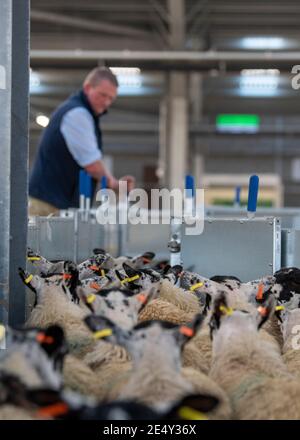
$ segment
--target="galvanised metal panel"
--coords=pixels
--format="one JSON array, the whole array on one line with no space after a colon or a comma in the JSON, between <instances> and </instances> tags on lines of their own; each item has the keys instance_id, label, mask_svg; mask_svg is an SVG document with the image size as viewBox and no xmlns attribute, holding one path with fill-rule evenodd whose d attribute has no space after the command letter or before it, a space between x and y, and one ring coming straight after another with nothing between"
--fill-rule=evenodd
<instances>
[{"instance_id":1,"label":"galvanised metal panel","mask_svg":"<svg viewBox=\"0 0 300 440\"><path fill-rule=\"evenodd\" d=\"M91 256L94 248L102 248L114 256L118 256L119 238L117 225L99 225L93 217L86 221L84 216L75 212L73 216L67 217L36 217L28 224L28 246L50 260L72 260L76 262L80 262Z\"/></svg>"},{"instance_id":2,"label":"galvanised metal panel","mask_svg":"<svg viewBox=\"0 0 300 440\"><path fill-rule=\"evenodd\" d=\"M282 228L289 228L300 229L300 208L257 208L256 218L267 217L273 217L280 218ZM247 214L246 208L225 207L217 206L211 206L206 208L205 213L206 218L244 218Z\"/></svg>"},{"instance_id":3,"label":"galvanised metal panel","mask_svg":"<svg viewBox=\"0 0 300 440\"><path fill-rule=\"evenodd\" d=\"M170 239L171 228L170 227L170 219L160 212L152 213L153 216L159 224L151 224L150 211L148 213L148 224L140 224L134 225L129 222L127 226L123 227L123 245L121 246L120 253L124 255L134 256L148 251L154 251L157 259L169 259L170 255L168 247L168 243ZM162 224L162 220L168 222L167 224Z\"/></svg>"},{"instance_id":4,"label":"galvanised metal panel","mask_svg":"<svg viewBox=\"0 0 300 440\"><path fill-rule=\"evenodd\" d=\"M210 277L214 275L233 275L238 277L243 281L253 280L263 276L272 274L281 267L281 240L280 221L275 218L265 218L263 219L244 220L234 219L217 219L205 220L203 233L200 235L186 235L182 233L181 242L181 255L184 268L192 270L206 277Z\"/></svg>"},{"instance_id":5,"label":"galvanised metal panel","mask_svg":"<svg viewBox=\"0 0 300 440\"><path fill-rule=\"evenodd\" d=\"M282 267L300 267L300 230L296 230L284 229L282 232Z\"/></svg>"}]
</instances>

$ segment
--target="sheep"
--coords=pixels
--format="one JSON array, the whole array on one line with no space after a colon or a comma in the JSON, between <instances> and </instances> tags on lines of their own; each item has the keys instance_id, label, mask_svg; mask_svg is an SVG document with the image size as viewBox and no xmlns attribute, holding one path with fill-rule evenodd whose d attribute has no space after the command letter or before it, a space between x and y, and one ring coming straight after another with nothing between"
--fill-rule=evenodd
<instances>
[{"instance_id":1,"label":"sheep","mask_svg":"<svg viewBox=\"0 0 300 440\"><path fill-rule=\"evenodd\" d=\"M205 394L216 398L219 402L218 407L208 415L212 418L230 418L231 409L226 396L220 388L205 375L192 369L181 369L180 360L180 353L183 346L193 335L202 322L203 317L198 314L189 326L177 326L160 321L143 322L134 327L131 331L125 331L109 320L99 316L90 316L86 318L86 322L93 332L105 334L109 341L117 342L127 348L133 358L133 369L124 384L118 386L119 393L118 398L122 400L127 399L132 399L145 404L156 410L161 410L171 404L180 397L192 392L202 392L205 388ZM184 377L189 377L189 381Z\"/></svg>"},{"instance_id":2,"label":"sheep","mask_svg":"<svg viewBox=\"0 0 300 440\"><path fill-rule=\"evenodd\" d=\"M284 304L284 309L281 314L282 320L282 331L284 343L282 353L283 351L283 358L290 372L299 376L300 374L300 355L299 336L298 336L300 328L300 316L299 299L294 296L290 301Z\"/></svg>"},{"instance_id":3,"label":"sheep","mask_svg":"<svg viewBox=\"0 0 300 440\"><path fill-rule=\"evenodd\" d=\"M46 330L36 329L20 329L18 330L8 329L7 334L7 349L0 352L0 371L7 372L16 376L26 385L32 387L48 386L54 389L59 389L62 384L62 376L61 374L63 359L67 351L67 347L65 341L63 332L61 328L57 326L51 326Z\"/></svg>"},{"instance_id":4,"label":"sheep","mask_svg":"<svg viewBox=\"0 0 300 440\"><path fill-rule=\"evenodd\" d=\"M196 296L190 292L187 292L180 288L175 286L167 279L163 279L158 283L159 297L161 300L166 301L174 305L187 314L198 313L201 309L199 302Z\"/></svg>"},{"instance_id":5,"label":"sheep","mask_svg":"<svg viewBox=\"0 0 300 440\"><path fill-rule=\"evenodd\" d=\"M79 287L78 292L83 302L91 309L92 313L101 314L114 321L118 322L119 326L125 329L130 329L138 322L138 314L146 305L152 299L158 294L156 290L153 286L152 288L137 295L135 295L131 290L112 288L114 289L101 289L96 294L88 295Z\"/></svg>"},{"instance_id":6,"label":"sheep","mask_svg":"<svg viewBox=\"0 0 300 440\"><path fill-rule=\"evenodd\" d=\"M249 313L238 310L234 310L228 306L227 296L226 292L222 292L214 299L214 308L210 323L213 340L213 357L210 375L226 392L230 398L234 411L234 417L238 419L298 419L300 415L300 384L289 372L280 354L273 344L257 337L258 330L268 318L274 309L275 305L274 297L270 297L264 307L260 307L256 313Z\"/></svg>"},{"instance_id":7,"label":"sheep","mask_svg":"<svg viewBox=\"0 0 300 440\"><path fill-rule=\"evenodd\" d=\"M205 310L207 309L211 299L216 297L221 291L225 291L227 295L228 306L237 309L245 310L250 312L255 310L258 304L256 300L253 302L249 302L249 297L253 294L256 299L257 296L257 292L262 291L262 298L265 299L271 294L275 294L281 291L281 287L276 284L270 288L269 284L273 278L264 278L250 283L248 287L244 284L240 284L239 279L230 279L227 277L214 277L214 279L218 279L219 282L207 279L197 274L188 272L183 272L181 279L182 285L194 291L197 295L202 294L206 294L206 305ZM272 315L265 326L264 330L260 333L260 337L268 339L271 341L274 340L275 344L281 347L283 343L282 336L277 316ZM257 284L258 281L262 284Z\"/></svg>"},{"instance_id":8,"label":"sheep","mask_svg":"<svg viewBox=\"0 0 300 440\"><path fill-rule=\"evenodd\" d=\"M28 327L39 327L43 328L53 324L60 325L65 332L66 338L68 342L70 351L78 357L82 357L93 348L95 342L91 336L83 322L84 317L89 313L88 309L79 308L78 305L71 301L72 297L68 294L68 290L61 281L59 285L53 284L47 285L41 284L41 280L37 275L30 276L25 271L22 275L22 279L25 279L26 285L35 291L36 295L36 304L25 324Z\"/></svg>"},{"instance_id":9,"label":"sheep","mask_svg":"<svg viewBox=\"0 0 300 440\"><path fill-rule=\"evenodd\" d=\"M89 305L94 313L102 314L108 318L118 323L121 328L129 330L137 323L139 311L143 309L149 301L157 295L156 289L152 288L135 296L131 291L114 289L99 292L99 295L87 296L84 299ZM131 361L129 355L123 347L113 345L110 347L105 343L101 346L99 344L89 353L84 357L84 361L93 371L99 375L100 379L106 383L110 383L113 380L118 380L118 376L122 376L131 370ZM84 297L84 295L81 291L80 295Z\"/></svg>"}]
</instances>

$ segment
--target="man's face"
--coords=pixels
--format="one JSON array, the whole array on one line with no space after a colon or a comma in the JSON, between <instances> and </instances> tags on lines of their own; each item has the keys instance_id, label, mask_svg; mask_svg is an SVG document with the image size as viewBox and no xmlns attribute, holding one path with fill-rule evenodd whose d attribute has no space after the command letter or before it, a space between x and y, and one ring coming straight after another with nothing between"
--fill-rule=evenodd
<instances>
[{"instance_id":1,"label":"man's face","mask_svg":"<svg viewBox=\"0 0 300 440\"><path fill-rule=\"evenodd\" d=\"M87 83L84 87L85 96L86 95L91 106L96 114L100 114L104 112L104 111L108 109L115 99L117 95L117 87L107 80L102 80L98 85L94 87Z\"/></svg>"}]
</instances>

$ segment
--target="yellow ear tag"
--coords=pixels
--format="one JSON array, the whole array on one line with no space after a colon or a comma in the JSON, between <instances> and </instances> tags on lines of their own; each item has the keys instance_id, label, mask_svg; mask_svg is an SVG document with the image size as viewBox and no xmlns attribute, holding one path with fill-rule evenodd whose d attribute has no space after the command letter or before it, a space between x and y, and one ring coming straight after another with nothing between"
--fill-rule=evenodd
<instances>
[{"instance_id":1,"label":"yellow ear tag","mask_svg":"<svg viewBox=\"0 0 300 440\"><path fill-rule=\"evenodd\" d=\"M2 325L0 325L0 341L4 338L5 334L5 327Z\"/></svg>"},{"instance_id":2,"label":"yellow ear tag","mask_svg":"<svg viewBox=\"0 0 300 440\"><path fill-rule=\"evenodd\" d=\"M39 257L27 257L27 260L30 261L39 261L42 259Z\"/></svg>"},{"instance_id":3,"label":"yellow ear tag","mask_svg":"<svg viewBox=\"0 0 300 440\"><path fill-rule=\"evenodd\" d=\"M198 282L200 283L195 284L192 286L191 286L189 290L192 291L193 291L203 286L205 284L202 282Z\"/></svg>"},{"instance_id":4,"label":"yellow ear tag","mask_svg":"<svg viewBox=\"0 0 300 440\"><path fill-rule=\"evenodd\" d=\"M101 270L101 276L104 277L105 277L105 272L102 268Z\"/></svg>"},{"instance_id":5,"label":"yellow ear tag","mask_svg":"<svg viewBox=\"0 0 300 440\"><path fill-rule=\"evenodd\" d=\"M219 308L220 311L224 313L223 314L227 315L228 316L232 315L233 311L233 309L232 308L221 305Z\"/></svg>"},{"instance_id":6,"label":"yellow ear tag","mask_svg":"<svg viewBox=\"0 0 300 440\"><path fill-rule=\"evenodd\" d=\"M29 284L33 278L33 275L32 274L30 275L24 280L25 284Z\"/></svg>"},{"instance_id":7,"label":"yellow ear tag","mask_svg":"<svg viewBox=\"0 0 300 440\"><path fill-rule=\"evenodd\" d=\"M203 413L186 406L182 406L178 411L178 414L181 419L184 420L209 420L207 416Z\"/></svg>"},{"instance_id":8,"label":"yellow ear tag","mask_svg":"<svg viewBox=\"0 0 300 440\"><path fill-rule=\"evenodd\" d=\"M93 294L91 294L87 296L86 300L88 304L90 304L94 302L96 298L97 297Z\"/></svg>"},{"instance_id":9,"label":"yellow ear tag","mask_svg":"<svg viewBox=\"0 0 300 440\"><path fill-rule=\"evenodd\" d=\"M100 339L104 337L109 336L113 334L113 331L112 330L107 328L107 329L100 330L95 332L94 333L93 335L95 339Z\"/></svg>"},{"instance_id":10,"label":"yellow ear tag","mask_svg":"<svg viewBox=\"0 0 300 440\"><path fill-rule=\"evenodd\" d=\"M281 306L276 306L275 311L278 311L285 310L285 308L282 304Z\"/></svg>"},{"instance_id":11,"label":"yellow ear tag","mask_svg":"<svg viewBox=\"0 0 300 440\"><path fill-rule=\"evenodd\" d=\"M131 282L139 279L141 277L138 275L136 275L130 278L126 278L121 281L121 284L123 284L127 282Z\"/></svg>"}]
</instances>

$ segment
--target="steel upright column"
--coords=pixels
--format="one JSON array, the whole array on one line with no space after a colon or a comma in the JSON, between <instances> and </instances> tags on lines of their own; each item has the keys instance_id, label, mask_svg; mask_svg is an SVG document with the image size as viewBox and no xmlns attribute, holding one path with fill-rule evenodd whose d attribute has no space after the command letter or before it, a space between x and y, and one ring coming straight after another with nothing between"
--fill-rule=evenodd
<instances>
[{"instance_id":1,"label":"steel upright column","mask_svg":"<svg viewBox=\"0 0 300 440\"><path fill-rule=\"evenodd\" d=\"M28 147L29 105L29 35L30 13L30 0L13 0L12 43L12 71L11 118L11 162L10 233L10 284L9 307L9 324L14 325L23 323L25 319L25 287L18 276L17 271L18 267L25 267L26 263L26 257L28 218L27 206L28 202Z\"/></svg>"},{"instance_id":2,"label":"steel upright column","mask_svg":"<svg viewBox=\"0 0 300 440\"><path fill-rule=\"evenodd\" d=\"M29 0L1 0L0 5L0 129L1 136L0 187L0 222L1 226L0 261L0 321L5 324L19 324L25 321L25 290L18 278L17 270L19 266L26 266L27 216L27 191L28 157L28 107L29 43Z\"/></svg>"}]
</instances>

